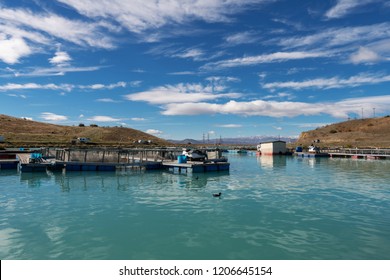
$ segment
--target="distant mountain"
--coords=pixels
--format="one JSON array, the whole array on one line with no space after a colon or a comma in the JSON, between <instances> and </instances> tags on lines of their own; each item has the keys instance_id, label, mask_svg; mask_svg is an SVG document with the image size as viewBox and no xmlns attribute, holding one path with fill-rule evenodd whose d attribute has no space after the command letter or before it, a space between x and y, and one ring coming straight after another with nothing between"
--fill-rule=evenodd
<instances>
[{"instance_id":1,"label":"distant mountain","mask_svg":"<svg viewBox=\"0 0 390 280\"><path fill-rule=\"evenodd\" d=\"M205 140L206 141L200 140L191 139L177 140L166 140L172 143L179 144L196 144L194 145L201 144L218 144L221 142L222 145L256 145L262 142L266 142L270 141L279 140L285 141L288 143L294 142L298 139L296 138L290 137L268 136L253 136L249 137L244 137L228 138L224 138L210 139L209 141Z\"/></svg>"}]
</instances>

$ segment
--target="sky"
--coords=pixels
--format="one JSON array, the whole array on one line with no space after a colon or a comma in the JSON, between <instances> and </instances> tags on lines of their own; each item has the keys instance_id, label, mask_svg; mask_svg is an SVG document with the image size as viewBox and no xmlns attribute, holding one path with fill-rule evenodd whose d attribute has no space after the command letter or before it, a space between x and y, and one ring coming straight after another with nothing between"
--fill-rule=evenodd
<instances>
[{"instance_id":1,"label":"sky","mask_svg":"<svg viewBox=\"0 0 390 280\"><path fill-rule=\"evenodd\" d=\"M333 123L357 118L378 117L390 114L390 1L370 0L321 0L313 1L293 0L23 0L0 0L0 113L13 116L62 125L96 124L100 126L120 126L134 128L165 139L202 139L204 134L211 138L265 136L296 137L302 132Z\"/></svg>"}]
</instances>

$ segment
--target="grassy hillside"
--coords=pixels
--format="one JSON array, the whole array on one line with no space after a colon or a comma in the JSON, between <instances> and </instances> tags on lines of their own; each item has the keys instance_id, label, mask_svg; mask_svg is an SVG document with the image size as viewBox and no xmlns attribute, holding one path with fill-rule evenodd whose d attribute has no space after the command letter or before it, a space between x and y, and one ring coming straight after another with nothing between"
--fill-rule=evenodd
<instances>
[{"instance_id":1,"label":"grassy hillside","mask_svg":"<svg viewBox=\"0 0 390 280\"><path fill-rule=\"evenodd\" d=\"M140 146L133 143L139 140L150 140L153 142L148 146L161 146L170 145L170 143L164 140L135 129L119 127L95 127L87 126L83 127L75 126L67 126L57 125L39 122L12 117L0 114L0 136L4 137L5 143L0 143L0 147L8 147L23 146L27 147L38 146L70 146L72 140L78 137L86 137L90 138L93 144L105 146Z\"/></svg>"},{"instance_id":2,"label":"grassy hillside","mask_svg":"<svg viewBox=\"0 0 390 280\"><path fill-rule=\"evenodd\" d=\"M296 143L304 145L310 145L314 140L319 139L321 143L315 144L319 146L327 146L361 147L359 148L367 147L390 148L390 116L385 117L351 120L333 124L318 128L310 131L302 132Z\"/></svg>"}]
</instances>

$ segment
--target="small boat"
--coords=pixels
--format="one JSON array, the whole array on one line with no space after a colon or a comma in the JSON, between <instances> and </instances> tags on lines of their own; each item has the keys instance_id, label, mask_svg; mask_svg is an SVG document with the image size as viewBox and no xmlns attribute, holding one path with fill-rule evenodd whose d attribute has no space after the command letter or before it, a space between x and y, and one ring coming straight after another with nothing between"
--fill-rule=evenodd
<instances>
[{"instance_id":1,"label":"small boat","mask_svg":"<svg viewBox=\"0 0 390 280\"><path fill-rule=\"evenodd\" d=\"M205 161L207 158L207 154L199 150L185 149L183 149L183 151L182 155L185 155L187 159L187 160L192 161Z\"/></svg>"},{"instance_id":2,"label":"small boat","mask_svg":"<svg viewBox=\"0 0 390 280\"><path fill-rule=\"evenodd\" d=\"M320 149L317 147L312 145L308 147L308 152L311 153L316 153L316 154L320 152Z\"/></svg>"}]
</instances>

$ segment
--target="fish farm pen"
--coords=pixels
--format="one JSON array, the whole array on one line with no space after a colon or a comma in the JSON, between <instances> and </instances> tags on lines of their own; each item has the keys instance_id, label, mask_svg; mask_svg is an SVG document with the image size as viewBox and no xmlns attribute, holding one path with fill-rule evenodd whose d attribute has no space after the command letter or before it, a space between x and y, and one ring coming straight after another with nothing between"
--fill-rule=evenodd
<instances>
[{"instance_id":1,"label":"fish farm pen","mask_svg":"<svg viewBox=\"0 0 390 280\"><path fill-rule=\"evenodd\" d=\"M193 173L229 170L229 164L226 158L222 157L222 152L218 150L204 150L207 155L207 159L200 161L183 161L183 149L173 148L147 149L99 148L88 149L78 148L42 148L31 151L26 150L10 152L9 157L13 164L8 166L16 167L15 162L19 162L19 167L22 172L40 172L48 170L85 171L114 171L118 169L143 169L147 170L162 169L166 169L178 173Z\"/></svg>"}]
</instances>

